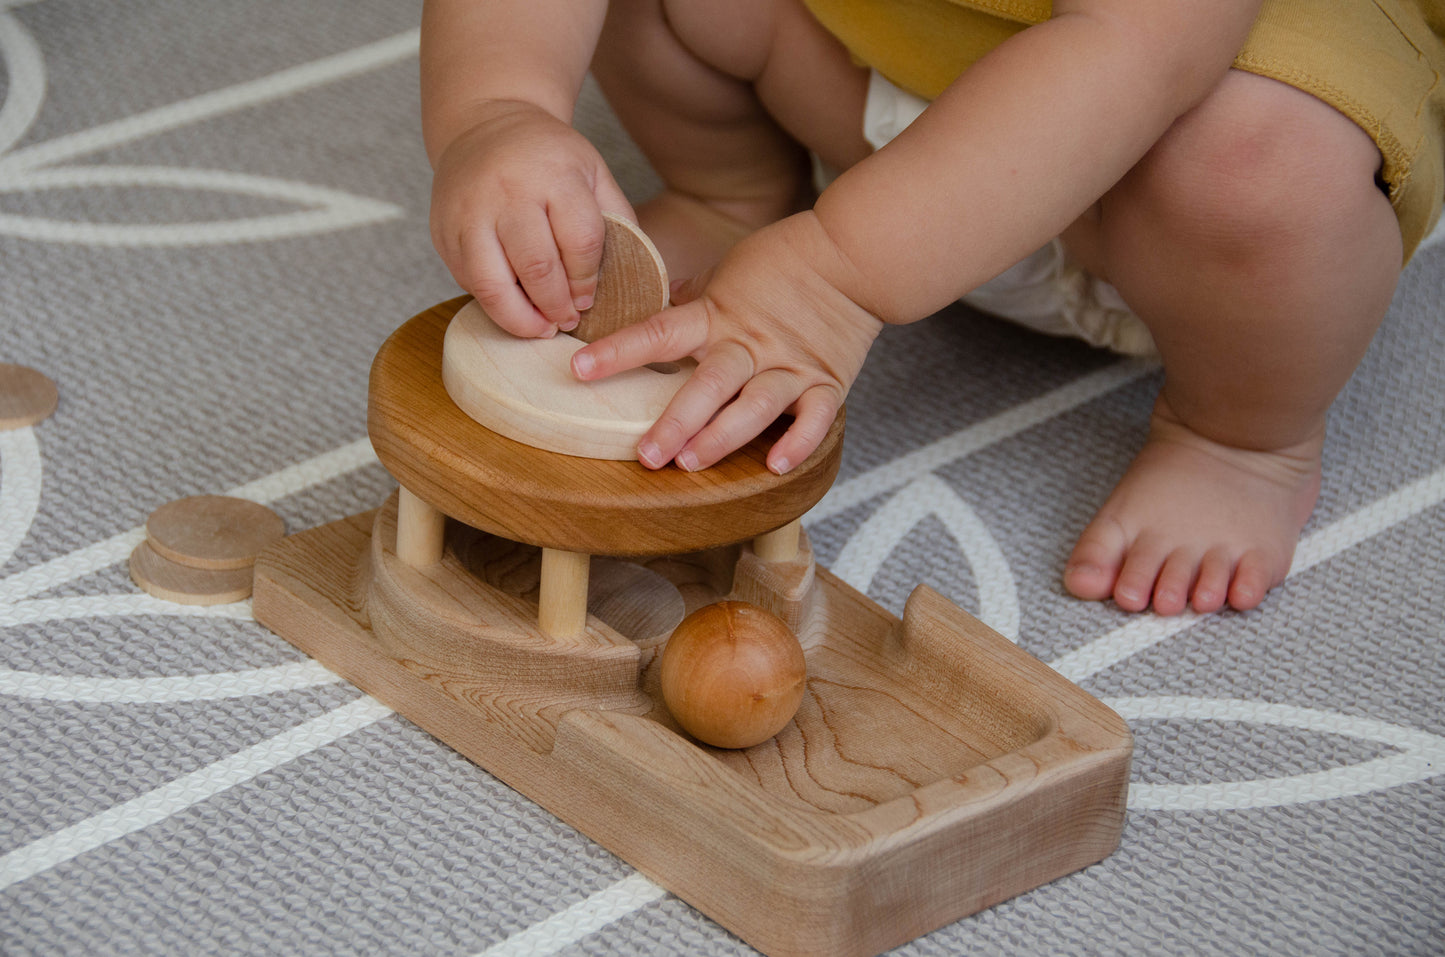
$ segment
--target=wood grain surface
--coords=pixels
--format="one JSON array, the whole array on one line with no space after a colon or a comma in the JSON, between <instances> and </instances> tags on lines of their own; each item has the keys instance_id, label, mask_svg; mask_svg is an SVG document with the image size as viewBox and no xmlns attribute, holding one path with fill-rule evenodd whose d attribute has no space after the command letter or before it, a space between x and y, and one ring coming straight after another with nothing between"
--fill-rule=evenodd
<instances>
[{"instance_id":1,"label":"wood grain surface","mask_svg":"<svg viewBox=\"0 0 1445 957\"><path fill-rule=\"evenodd\" d=\"M149 545L159 555L171 561L196 568L221 570L249 568L262 549L283 537L286 525L279 515L266 506L233 496L200 495L182 498L159 507L148 516L145 527Z\"/></svg>"},{"instance_id":2,"label":"wood grain surface","mask_svg":"<svg viewBox=\"0 0 1445 957\"><path fill-rule=\"evenodd\" d=\"M835 478L840 460L844 416L841 412L815 453L783 477L766 468L766 451L785 429L783 421L709 469L689 473L673 467L651 471L634 462L578 458L534 448L491 431L466 416L447 395L441 376L443 338L448 324L468 299L460 298L433 307L408 321L385 342L371 367L368 424L372 444L386 469L407 489L460 522L524 543L592 554L635 556L675 554L746 540L778 528L801 516L823 496Z\"/></svg>"},{"instance_id":3,"label":"wood grain surface","mask_svg":"<svg viewBox=\"0 0 1445 957\"><path fill-rule=\"evenodd\" d=\"M148 542L142 542L131 553L128 564L129 573L134 583L147 593L158 598L180 604L204 606L242 601L252 594L253 580L252 565L227 569L203 569L172 561L157 553Z\"/></svg>"},{"instance_id":4,"label":"wood grain surface","mask_svg":"<svg viewBox=\"0 0 1445 957\"><path fill-rule=\"evenodd\" d=\"M1114 850L1122 830L1132 742L1126 725L1104 705L928 588L915 590L900 621L820 567L786 563L779 576L744 548L647 563L650 570L673 570L689 589L704 580L789 619L806 651L809 679L797 717L772 740L738 752L704 747L686 737L659 703L657 655L590 615L580 634L555 640L536 627L534 603L489 583L512 575L527 547L508 543L489 553L489 536L455 525L443 561L421 570L394 557L394 504L380 511L294 535L266 552L257 565L257 619L423 727L770 955L869 956L1102 858ZM731 576L716 566L727 555L737 558Z\"/></svg>"},{"instance_id":5,"label":"wood grain surface","mask_svg":"<svg viewBox=\"0 0 1445 957\"><path fill-rule=\"evenodd\" d=\"M575 339L589 343L626 326L643 320L667 307L669 300L669 283L663 259L649 238L637 225L619 217L604 213L605 235L597 289L592 307L583 312L579 325L569 334Z\"/></svg>"},{"instance_id":6,"label":"wood grain surface","mask_svg":"<svg viewBox=\"0 0 1445 957\"><path fill-rule=\"evenodd\" d=\"M592 382L581 382L571 372L571 358L585 343L564 333L549 339L524 339L513 336L498 327L474 300L459 311L448 327L443 346L442 379L448 395L469 418L500 434L533 447L572 456L635 461L637 445L696 367L692 362L672 364L666 373L645 366Z\"/></svg>"}]
</instances>

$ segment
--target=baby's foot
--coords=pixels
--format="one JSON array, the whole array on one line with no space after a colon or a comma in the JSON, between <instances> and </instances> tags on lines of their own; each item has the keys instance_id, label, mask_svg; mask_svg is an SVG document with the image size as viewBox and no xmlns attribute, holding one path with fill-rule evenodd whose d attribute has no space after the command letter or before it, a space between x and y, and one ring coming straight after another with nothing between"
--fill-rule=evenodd
<instances>
[{"instance_id":1,"label":"baby's foot","mask_svg":"<svg viewBox=\"0 0 1445 957\"><path fill-rule=\"evenodd\" d=\"M1199 612L1215 612L1227 603L1239 611L1254 607L1287 575L1301 530L1312 509L1319 490L1322 436L1279 451L1256 451L1224 445L1205 438L1177 420L1162 396L1155 407L1148 441L1093 521L1084 530L1070 557L1063 577L1066 588L1081 599L1100 600L1110 597L1123 609L1138 612L1151 606L1162 615L1179 614L1189 605Z\"/></svg>"},{"instance_id":2,"label":"baby's foot","mask_svg":"<svg viewBox=\"0 0 1445 957\"><path fill-rule=\"evenodd\" d=\"M715 266L734 245L752 232L807 207L812 194L787 197L785 187L776 198L706 200L668 188L637 207L639 225L661 252L671 280L688 279Z\"/></svg>"}]
</instances>

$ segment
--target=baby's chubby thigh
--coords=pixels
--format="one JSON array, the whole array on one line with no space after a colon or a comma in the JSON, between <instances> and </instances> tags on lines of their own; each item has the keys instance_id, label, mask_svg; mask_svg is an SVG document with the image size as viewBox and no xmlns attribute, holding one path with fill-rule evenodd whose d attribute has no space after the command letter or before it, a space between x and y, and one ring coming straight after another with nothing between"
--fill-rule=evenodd
<instances>
[{"instance_id":1,"label":"baby's chubby thigh","mask_svg":"<svg viewBox=\"0 0 1445 957\"><path fill-rule=\"evenodd\" d=\"M862 118L868 71L854 63L845 47L815 19L800 0L612 0L594 68L611 99L614 86L649 96L651 109L680 122L669 133L708 139L726 137L729 131L746 131L762 115L792 140L837 168L847 168L871 151L862 135Z\"/></svg>"},{"instance_id":2,"label":"baby's chubby thigh","mask_svg":"<svg viewBox=\"0 0 1445 957\"><path fill-rule=\"evenodd\" d=\"M1152 333L1166 374L1146 445L1076 545L1065 574L1066 587L1081 598L1113 598L1125 609L1176 613L1189 605L1200 611L1253 607L1287 574L1298 537L1318 494L1326 411L1354 371L1387 308L1402 264L1402 236L1390 202L1374 181L1382 159L1372 139L1341 113L1308 94L1278 82L1235 70L1202 102L1175 122L1149 153L1099 202L1096 222L1078 230L1095 243L1102 270Z\"/></svg>"},{"instance_id":3,"label":"baby's chubby thigh","mask_svg":"<svg viewBox=\"0 0 1445 957\"><path fill-rule=\"evenodd\" d=\"M1270 79L1232 69L1204 101L1179 118L1138 164L1100 202L1095 222L1070 231L1092 243L1100 268L1151 331L1164 363L1168 399L1185 422L1212 438L1251 449L1291 445L1318 428L1325 411L1356 366L1387 307L1402 265L1402 238L1389 200L1375 182L1382 158L1373 140L1349 119L1312 95Z\"/></svg>"}]
</instances>

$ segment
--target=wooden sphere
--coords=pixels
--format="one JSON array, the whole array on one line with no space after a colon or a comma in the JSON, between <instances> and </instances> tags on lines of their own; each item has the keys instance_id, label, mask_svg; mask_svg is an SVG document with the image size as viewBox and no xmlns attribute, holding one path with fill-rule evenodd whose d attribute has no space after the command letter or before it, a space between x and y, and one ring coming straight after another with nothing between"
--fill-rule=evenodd
<instances>
[{"instance_id":1,"label":"wooden sphere","mask_svg":"<svg viewBox=\"0 0 1445 957\"><path fill-rule=\"evenodd\" d=\"M701 608L686 617L674 631L664 649L661 664L661 688L664 702L677 723L698 741L722 748L747 748L767 740L784 728L796 713L806 689L806 664L801 646L786 624L772 613L744 602L724 601Z\"/></svg>"}]
</instances>

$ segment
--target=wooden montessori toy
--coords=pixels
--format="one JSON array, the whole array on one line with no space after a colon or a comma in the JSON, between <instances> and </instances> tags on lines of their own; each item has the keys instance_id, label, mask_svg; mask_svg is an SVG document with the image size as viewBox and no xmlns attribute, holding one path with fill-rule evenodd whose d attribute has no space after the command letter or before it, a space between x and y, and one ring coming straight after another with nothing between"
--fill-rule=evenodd
<instances>
[{"instance_id":1,"label":"wooden montessori toy","mask_svg":"<svg viewBox=\"0 0 1445 957\"><path fill-rule=\"evenodd\" d=\"M764 459L779 426L706 471L645 470L631 449L689 369L641 370L622 384L570 382L571 335L540 341L500 337L475 302L458 298L406 321L382 346L371 369L368 422L373 448L400 488L380 509L290 536L264 551L255 566L254 612L258 620L770 955L872 955L1106 857L1117 845L1122 828L1132 743L1126 724L1104 705L925 586L914 590L899 620L817 564L799 520L834 481L841 452L842 412L815 454L784 477L768 471ZM630 316L594 315L598 330L662 308L668 285L653 252L624 225L610 226L603 271Z\"/></svg>"}]
</instances>

